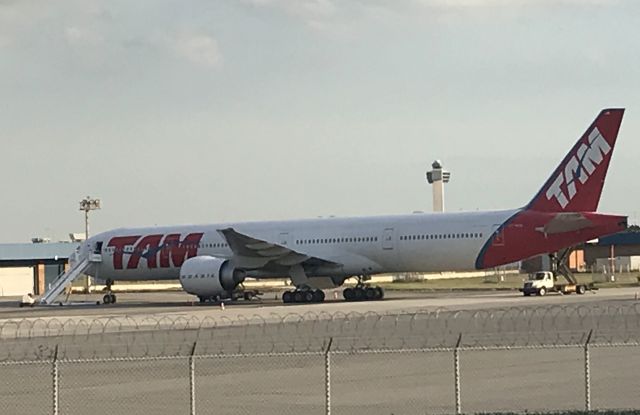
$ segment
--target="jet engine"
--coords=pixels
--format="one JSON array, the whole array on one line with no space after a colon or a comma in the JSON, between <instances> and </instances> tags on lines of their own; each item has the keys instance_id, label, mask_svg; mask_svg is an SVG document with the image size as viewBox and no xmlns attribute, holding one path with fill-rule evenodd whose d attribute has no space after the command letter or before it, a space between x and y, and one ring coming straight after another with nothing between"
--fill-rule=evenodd
<instances>
[{"instance_id":1,"label":"jet engine","mask_svg":"<svg viewBox=\"0 0 640 415\"><path fill-rule=\"evenodd\" d=\"M213 298L218 296L222 297L234 290L238 285L244 281L246 275L244 271L235 268L228 259L209 256L196 256L185 261L181 267L179 276L182 287L186 292L198 296L201 300Z\"/></svg>"}]
</instances>

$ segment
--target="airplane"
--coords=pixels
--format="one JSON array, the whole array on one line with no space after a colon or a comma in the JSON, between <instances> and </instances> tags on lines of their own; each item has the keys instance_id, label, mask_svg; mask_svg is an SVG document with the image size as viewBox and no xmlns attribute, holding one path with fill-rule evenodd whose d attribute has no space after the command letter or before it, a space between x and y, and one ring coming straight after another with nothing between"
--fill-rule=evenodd
<instances>
[{"instance_id":1,"label":"airplane","mask_svg":"<svg viewBox=\"0 0 640 415\"><path fill-rule=\"evenodd\" d=\"M295 290L285 292L281 299L286 303L321 302L326 298L322 288L341 287L348 278L356 277L357 284L342 291L345 300L380 300L384 295L382 288L365 284L368 277L375 274L392 273L482 270L561 250L589 240L627 229L627 217L596 212L624 112L621 108L603 109L528 204L517 209L446 213L426 213L386 216L315 219L116 229L92 236L80 246L71 268L83 268L82 273L107 280L108 293L103 297L106 304L117 300L110 286L116 280L155 280L178 279L185 291L198 297L201 302L228 297L247 278L290 278Z\"/></svg>"}]
</instances>

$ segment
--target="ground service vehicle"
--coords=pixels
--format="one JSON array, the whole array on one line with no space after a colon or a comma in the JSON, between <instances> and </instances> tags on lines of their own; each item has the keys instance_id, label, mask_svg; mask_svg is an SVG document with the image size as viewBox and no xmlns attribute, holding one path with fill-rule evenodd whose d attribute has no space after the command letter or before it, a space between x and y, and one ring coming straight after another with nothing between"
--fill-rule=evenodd
<instances>
[{"instance_id":1,"label":"ground service vehicle","mask_svg":"<svg viewBox=\"0 0 640 415\"><path fill-rule=\"evenodd\" d=\"M525 296L529 296L532 294L543 296L549 292L558 292L564 294L574 293L583 294L588 290L593 290L592 285L578 284L575 279L567 278L568 283L557 283L558 275L557 275L550 271L539 271L532 275L530 279L524 283L523 287L521 290Z\"/></svg>"}]
</instances>

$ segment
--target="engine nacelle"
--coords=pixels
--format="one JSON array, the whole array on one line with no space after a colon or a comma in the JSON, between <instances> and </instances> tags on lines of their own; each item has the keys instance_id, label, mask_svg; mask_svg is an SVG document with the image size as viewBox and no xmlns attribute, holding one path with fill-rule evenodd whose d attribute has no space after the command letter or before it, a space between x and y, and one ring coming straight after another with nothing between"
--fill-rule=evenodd
<instances>
[{"instance_id":1,"label":"engine nacelle","mask_svg":"<svg viewBox=\"0 0 640 415\"><path fill-rule=\"evenodd\" d=\"M238 285L244 281L246 275L244 271L236 269L227 259L209 256L196 256L185 261L181 267L180 272L180 282L184 291L202 298L213 298L217 296L221 296L234 290Z\"/></svg>"}]
</instances>

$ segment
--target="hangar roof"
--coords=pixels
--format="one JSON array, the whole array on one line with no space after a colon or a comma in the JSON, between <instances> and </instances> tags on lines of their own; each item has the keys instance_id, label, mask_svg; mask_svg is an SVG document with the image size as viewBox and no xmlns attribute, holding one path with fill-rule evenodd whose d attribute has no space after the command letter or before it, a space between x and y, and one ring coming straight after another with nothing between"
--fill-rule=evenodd
<instances>
[{"instance_id":1,"label":"hangar roof","mask_svg":"<svg viewBox=\"0 0 640 415\"><path fill-rule=\"evenodd\" d=\"M55 261L68 259L79 245L79 243L65 242L59 242L55 243L26 243L4 244L0 244L0 261L26 261L53 260Z\"/></svg>"}]
</instances>

